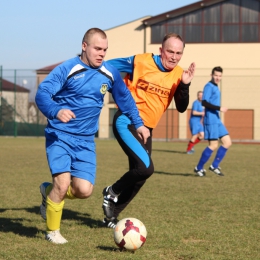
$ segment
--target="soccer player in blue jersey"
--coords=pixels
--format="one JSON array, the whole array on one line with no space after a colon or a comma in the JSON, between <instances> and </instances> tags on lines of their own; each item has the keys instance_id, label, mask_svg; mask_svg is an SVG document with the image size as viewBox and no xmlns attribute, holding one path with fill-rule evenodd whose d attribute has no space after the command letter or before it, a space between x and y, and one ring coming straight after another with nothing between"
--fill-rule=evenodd
<instances>
[{"instance_id":1,"label":"soccer player in blue jersey","mask_svg":"<svg viewBox=\"0 0 260 260\"><path fill-rule=\"evenodd\" d=\"M221 67L213 67L211 75L211 81L206 84L203 91L203 97L202 104L205 108L204 125L204 132L205 136L204 139L208 140L209 144L202 153L201 157L198 164L194 169L194 171L197 175L201 177L205 176L205 172L204 165L210 158L214 150L218 148L215 158L209 168L209 170L216 174L218 176L224 176L219 165L225 156L227 151L232 144L231 139L227 130L223 123L220 121L219 111L225 113L228 109L225 107L220 106L221 94L218 85L221 81L223 70ZM221 145L218 149L219 140L221 141Z\"/></svg>"},{"instance_id":2,"label":"soccer player in blue jersey","mask_svg":"<svg viewBox=\"0 0 260 260\"><path fill-rule=\"evenodd\" d=\"M82 42L82 51L80 55L64 62L51 71L44 81L40 84L35 99L38 107L48 120L48 124L45 130L47 159L52 176L52 183L45 182L40 185L40 191L42 195L42 203L40 207L41 216L46 220L47 229L45 239L56 244L63 244L68 241L60 234L60 226L65 197L66 199L87 199L92 193L96 175L96 156L94 138L98 128L98 121L103 104L104 95L107 91L111 93L120 110L131 122L135 129L134 131L142 138L145 143L150 134L148 129L144 125L134 101L129 91L121 78L120 74L116 68L104 61L108 46L108 41L105 32L97 28L92 28L87 31L84 36Z\"/></svg>"},{"instance_id":3,"label":"soccer player in blue jersey","mask_svg":"<svg viewBox=\"0 0 260 260\"><path fill-rule=\"evenodd\" d=\"M195 63L192 63L187 70L183 70L178 64L182 57L185 45L183 40L180 35L174 33L170 33L164 36L160 50L160 55L155 55L152 53L139 54L129 57L110 60L108 62L116 67L119 71L127 74L124 79L135 101L141 117L151 134L146 144L133 132L133 127L130 121L125 118L120 111L116 112L113 122L113 130L116 138L119 144L128 157L129 166L129 170L119 179L110 186L105 187L103 191L103 202L102 206L105 217L103 220L105 226L111 228L115 228L119 215L127 206L137 194L148 179L154 172L154 167L151 156L152 148L152 132L158 123L161 117L174 99L176 110L181 113L185 111L189 103L189 87L195 72Z\"/></svg>"},{"instance_id":4,"label":"soccer player in blue jersey","mask_svg":"<svg viewBox=\"0 0 260 260\"><path fill-rule=\"evenodd\" d=\"M197 99L193 102L191 112L189 123L192 136L188 144L186 152L188 153L186 154L193 154L194 152L194 145L195 145L201 141L204 137L203 121L204 113L204 109L201 103L202 101L202 97L203 93L202 91L198 91L197 95Z\"/></svg>"}]
</instances>

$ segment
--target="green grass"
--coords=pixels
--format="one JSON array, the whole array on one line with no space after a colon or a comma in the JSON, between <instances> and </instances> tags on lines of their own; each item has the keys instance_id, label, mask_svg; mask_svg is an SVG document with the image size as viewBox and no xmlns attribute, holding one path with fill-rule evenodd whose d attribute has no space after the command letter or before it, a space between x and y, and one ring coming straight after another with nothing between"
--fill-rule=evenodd
<instances>
[{"instance_id":1,"label":"green grass","mask_svg":"<svg viewBox=\"0 0 260 260\"><path fill-rule=\"evenodd\" d=\"M148 233L146 244L134 253L119 251L113 240L113 230L102 227L101 222L103 215L101 207L102 203L102 189L116 180L127 170L128 165L126 157L115 140L97 140L97 175L95 188L92 196L86 200L66 200L61 227L61 233L70 242L64 245L55 245L44 240L45 223L39 215L39 206L41 199L39 188L40 183L51 180L45 155L44 138L10 138L0 137L0 259L61 259L65 260L84 259L118 260L123 259L168 259L189 260L194 259L205 260L216 259L255 260L260 258L259 242L260 218L259 145L253 145L233 144L221 166L226 177L219 177L208 171L205 178L196 177L193 172L193 168L197 163L202 151L208 143L202 143L195 146L196 152L192 155L185 155L186 143L168 142L154 142L152 156L155 167L155 172L129 206L122 213L120 218L133 217L140 219L146 226ZM207 169L213 158L205 165Z\"/></svg>"}]
</instances>

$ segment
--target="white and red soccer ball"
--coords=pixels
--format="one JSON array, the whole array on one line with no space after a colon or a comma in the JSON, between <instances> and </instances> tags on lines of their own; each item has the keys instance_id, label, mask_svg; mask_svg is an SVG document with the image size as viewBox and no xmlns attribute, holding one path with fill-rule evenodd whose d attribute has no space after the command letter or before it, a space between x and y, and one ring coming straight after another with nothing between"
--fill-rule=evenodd
<instances>
[{"instance_id":1,"label":"white and red soccer ball","mask_svg":"<svg viewBox=\"0 0 260 260\"><path fill-rule=\"evenodd\" d=\"M114 240L117 246L122 249L132 250L136 250L143 246L146 240L147 235L147 231L146 228L143 223L139 220L135 218L124 218L118 222L114 230Z\"/></svg>"}]
</instances>

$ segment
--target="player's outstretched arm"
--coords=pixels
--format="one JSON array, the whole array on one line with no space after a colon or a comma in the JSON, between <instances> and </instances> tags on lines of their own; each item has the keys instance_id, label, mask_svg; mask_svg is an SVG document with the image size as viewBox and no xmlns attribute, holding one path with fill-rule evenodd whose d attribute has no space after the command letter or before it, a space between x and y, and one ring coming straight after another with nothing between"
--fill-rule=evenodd
<instances>
[{"instance_id":1,"label":"player's outstretched arm","mask_svg":"<svg viewBox=\"0 0 260 260\"><path fill-rule=\"evenodd\" d=\"M144 126L140 126L142 127L137 128L137 132L140 137L144 142L145 145L147 141L147 140L150 136L150 132L148 128Z\"/></svg>"}]
</instances>

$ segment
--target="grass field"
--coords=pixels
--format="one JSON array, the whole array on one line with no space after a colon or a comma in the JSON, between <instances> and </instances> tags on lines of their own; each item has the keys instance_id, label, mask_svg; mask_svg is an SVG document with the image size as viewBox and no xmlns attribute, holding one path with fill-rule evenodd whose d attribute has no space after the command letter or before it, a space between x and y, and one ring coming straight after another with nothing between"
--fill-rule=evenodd
<instances>
[{"instance_id":1,"label":"grass field","mask_svg":"<svg viewBox=\"0 0 260 260\"><path fill-rule=\"evenodd\" d=\"M185 155L186 143L154 142L152 155L155 167L155 172L137 196L119 218L132 217L140 219L146 226L148 233L146 244L134 253L119 251L113 240L113 231L107 228L103 228L101 222L103 215L101 207L102 203L102 191L105 186L111 184L127 170L128 165L126 157L115 140L97 140L97 159L98 163L96 184L93 195L87 200L66 200L61 227L61 233L70 242L64 245L55 245L44 240L45 223L39 215L39 205L41 201L39 190L40 183L51 180L45 154L43 138L8 138L0 137L0 259L61 259L65 260L84 259L118 260L123 259L149 259L186 260L197 259L201 260L260 259L259 243L260 239L260 218L259 145L253 145L233 144L221 166L226 177L219 177L207 171L206 177L195 177L193 169L207 143L198 144L194 155ZM209 167L210 161L204 166Z\"/></svg>"}]
</instances>

